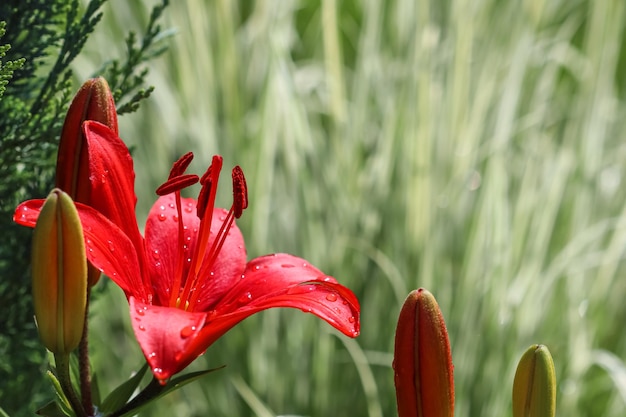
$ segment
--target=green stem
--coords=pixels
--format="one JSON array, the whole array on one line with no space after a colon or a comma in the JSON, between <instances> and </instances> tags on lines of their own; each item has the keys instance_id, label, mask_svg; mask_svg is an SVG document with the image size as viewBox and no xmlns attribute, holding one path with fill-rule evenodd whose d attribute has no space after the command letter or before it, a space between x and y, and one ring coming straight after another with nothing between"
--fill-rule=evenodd
<instances>
[{"instance_id":1,"label":"green stem","mask_svg":"<svg viewBox=\"0 0 626 417\"><path fill-rule=\"evenodd\" d=\"M65 394L77 417L88 417L77 395L73 388L70 375L69 366L69 355L65 354L54 354L56 367L58 378L64 393Z\"/></svg>"}]
</instances>

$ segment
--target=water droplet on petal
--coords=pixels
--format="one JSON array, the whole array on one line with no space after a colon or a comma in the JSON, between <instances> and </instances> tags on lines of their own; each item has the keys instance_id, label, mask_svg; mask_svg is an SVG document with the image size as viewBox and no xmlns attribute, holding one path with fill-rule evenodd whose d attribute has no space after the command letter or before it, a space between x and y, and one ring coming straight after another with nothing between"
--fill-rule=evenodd
<instances>
[{"instance_id":1,"label":"water droplet on petal","mask_svg":"<svg viewBox=\"0 0 626 417\"><path fill-rule=\"evenodd\" d=\"M262 268L258 265L256 265L255 267L255 271L256 269L257 271L261 269Z\"/></svg>"},{"instance_id":2,"label":"water droplet on petal","mask_svg":"<svg viewBox=\"0 0 626 417\"><path fill-rule=\"evenodd\" d=\"M152 253L153 258L156 260L160 259L160 253L158 249L154 249Z\"/></svg>"},{"instance_id":3,"label":"water droplet on petal","mask_svg":"<svg viewBox=\"0 0 626 417\"><path fill-rule=\"evenodd\" d=\"M250 292L246 292L245 294L241 296L238 300L238 303L243 304L245 304L251 301L252 299L252 295Z\"/></svg>"},{"instance_id":4,"label":"water droplet on petal","mask_svg":"<svg viewBox=\"0 0 626 417\"><path fill-rule=\"evenodd\" d=\"M115 248L112 241L110 240L107 241L107 242L109 250L112 252L116 251L115 250Z\"/></svg>"},{"instance_id":5,"label":"water droplet on petal","mask_svg":"<svg viewBox=\"0 0 626 417\"><path fill-rule=\"evenodd\" d=\"M159 221L165 221L167 217L164 213L160 213L158 216Z\"/></svg>"},{"instance_id":6,"label":"water droplet on petal","mask_svg":"<svg viewBox=\"0 0 626 417\"><path fill-rule=\"evenodd\" d=\"M144 331L146 330L145 326L141 325L139 325L138 328L140 331Z\"/></svg>"},{"instance_id":7,"label":"water droplet on petal","mask_svg":"<svg viewBox=\"0 0 626 417\"><path fill-rule=\"evenodd\" d=\"M326 295L326 300L328 300L330 302L335 302L337 299L337 294L333 293L330 293Z\"/></svg>"},{"instance_id":8,"label":"water droplet on petal","mask_svg":"<svg viewBox=\"0 0 626 417\"><path fill-rule=\"evenodd\" d=\"M354 316L350 316L352 317L349 317L348 321L351 323L353 323L357 320L356 319Z\"/></svg>"},{"instance_id":9,"label":"water droplet on petal","mask_svg":"<svg viewBox=\"0 0 626 417\"><path fill-rule=\"evenodd\" d=\"M141 316L145 315L145 310L146 312L147 308L137 308L136 310L137 314Z\"/></svg>"},{"instance_id":10,"label":"water droplet on petal","mask_svg":"<svg viewBox=\"0 0 626 417\"><path fill-rule=\"evenodd\" d=\"M148 359L149 358L151 359L156 357L156 352L152 352L148 355Z\"/></svg>"},{"instance_id":11,"label":"water droplet on petal","mask_svg":"<svg viewBox=\"0 0 626 417\"><path fill-rule=\"evenodd\" d=\"M181 338L187 338L194 334L194 333L196 330L196 326L187 326L183 328L180 333Z\"/></svg>"},{"instance_id":12,"label":"water droplet on petal","mask_svg":"<svg viewBox=\"0 0 626 417\"><path fill-rule=\"evenodd\" d=\"M174 208L176 207L174 203L169 203L169 207L173 209Z\"/></svg>"},{"instance_id":13,"label":"water droplet on petal","mask_svg":"<svg viewBox=\"0 0 626 417\"><path fill-rule=\"evenodd\" d=\"M296 266L292 264L291 264L281 264L281 267L284 268L292 268Z\"/></svg>"}]
</instances>

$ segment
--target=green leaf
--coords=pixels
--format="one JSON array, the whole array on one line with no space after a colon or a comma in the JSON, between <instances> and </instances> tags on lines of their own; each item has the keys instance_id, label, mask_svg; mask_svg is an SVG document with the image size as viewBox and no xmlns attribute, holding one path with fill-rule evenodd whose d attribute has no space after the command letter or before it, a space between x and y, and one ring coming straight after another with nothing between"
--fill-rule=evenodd
<instances>
[{"instance_id":1,"label":"green leaf","mask_svg":"<svg viewBox=\"0 0 626 417\"><path fill-rule=\"evenodd\" d=\"M73 415L67 413L60 404L56 401L52 401L43 407L36 411L36 414L39 415L49 417L67 417Z\"/></svg>"},{"instance_id":2,"label":"green leaf","mask_svg":"<svg viewBox=\"0 0 626 417\"><path fill-rule=\"evenodd\" d=\"M9 417L9 416L0 406L0 417Z\"/></svg>"},{"instance_id":3,"label":"green leaf","mask_svg":"<svg viewBox=\"0 0 626 417\"><path fill-rule=\"evenodd\" d=\"M136 414L143 408L153 401L194 381L212 372L223 368L223 366L217 368L194 372L189 373L170 380L166 385L162 385L154 378L146 388L124 407L109 416L110 417L121 417L132 416Z\"/></svg>"},{"instance_id":4,"label":"green leaf","mask_svg":"<svg viewBox=\"0 0 626 417\"><path fill-rule=\"evenodd\" d=\"M110 413L124 406L139 385L148 368L146 363L137 373L128 380L119 386L108 395L102 403L100 409L104 413Z\"/></svg>"},{"instance_id":5,"label":"green leaf","mask_svg":"<svg viewBox=\"0 0 626 417\"><path fill-rule=\"evenodd\" d=\"M55 373L55 368L51 366L52 370L47 370L47 376L51 381L57 395L57 400L56 404L67 414L64 415L71 415L71 407L67 398ZM42 409L43 411L47 406Z\"/></svg>"}]
</instances>

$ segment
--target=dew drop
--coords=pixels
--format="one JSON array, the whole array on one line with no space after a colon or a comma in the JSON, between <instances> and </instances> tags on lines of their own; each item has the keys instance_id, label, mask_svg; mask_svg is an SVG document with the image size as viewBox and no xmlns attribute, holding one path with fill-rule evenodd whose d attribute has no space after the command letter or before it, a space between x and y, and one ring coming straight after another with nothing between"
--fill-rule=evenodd
<instances>
[{"instance_id":1,"label":"dew drop","mask_svg":"<svg viewBox=\"0 0 626 417\"><path fill-rule=\"evenodd\" d=\"M243 274L241 274L241 279L244 279L245 277L245 275Z\"/></svg>"},{"instance_id":2,"label":"dew drop","mask_svg":"<svg viewBox=\"0 0 626 417\"><path fill-rule=\"evenodd\" d=\"M281 267L284 268L292 268L296 266L292 264L291 264L281 264Z\"/></svg>"},{"instance_id":3,"label":"dew drop","mask_svg":"<svg viewBox=\"0 0 626 417\"><path fill-rule=\"evenodd\" d=\"M161 211L163 211L167 208L163 205L161 205L160 208Z\"/></svg>"},{"instance_id":4,"label":"dew drop","mask_svg":"<svg viewBox=\"0 0 626 417\"><path fill-rule=\"evenodd\" d=\"M239 298L238 301L240 304L244 304L250 302L252 299L252 294L249 292L247 292Z\"/></svg>"},{"instance_id":5,"label":"dew drop","mask_svg":"<svg viewBox=\"0 0 626 417\"><path fill-rule=\"evenodd\" d=\"M337 294L333 293L330 293L326 295L326 300L328 300L330 302L335 302L337 299Z\"/></svg>"},{"instance_id":6,"label":"dew drop","mask_svg":"<svg viewBox=\"0 0 626 417\"><path fill-rule=\"evenodd\" d=\"M141 325L139 325L138 328L140 331L144 331L146 330L145 326Z\"/></svg>"},{"instance_id":7,"label":"dew drop","mask_svg":"<svg viewBox=\"0 0 626 417\"><path fill-rule=\"evenodd\" d=\"M145 315L145 310L146 312L147 308L137 308L136 311L138 315L143 316Z\"/></svg>"},{"instance_id":8,"label":"dew drop","mask_svg":"<svg viewBox=\"0 0 626 417\"><path fill-rule=\"evenodd\" d=\"M169 207L173 209L174 207L175 209L175 204L173 203L169 203Z\"/></svg>"},{"instance_id":9,"label":"dew drop","mask_svg":"<svg viewBox=\"0 0 626 417\"><path fill-rule=\"evenodd\" d=\"M156 357L156 352L152 352L148 355L148 359L149 358L151 359Z\"/></svg>"},{"instance_id":10,"label":"dew drop","mask_svg":"<svg viewBox=\"0 0 626 417\"><path fill-rule=\"evenodd\" d=\"M351 323L353 323L357 320L356 319L354 316L350 316L352 317L349 317L348 321Z\"/></svg>"},{"instance_id":11,"label":"dew drop","mask_svg":"<svg viewBox=\"0 0 626 417\"><path fill-rule=\"evenodd\" d=\"M112 252L116 251L115 250L115 248L112 241L110 240L107 241L107 242L109 250Z\"/></svg>"},{"instance_id":12,"label":"dew drop","mask_svg":"<svg viewBox=\"0 0 626 417\"><path fill-rule=\"evenodd\" d=\"M166 215L164 213L160 213L158 216L159 221L165 221L166 219Z\"/></svg>"},{"instance_id":13,"label":"dew drop","mask_svg":"<svg viewBox=\"0 0 626 417\"><path fill-rule=\"evenodd\" d=\"M180 333L181 338L187 338L194 334L194 333L196 330L196 326L187 326L183 328Z\"/></svg>"},{"instance_id":14,"label":"dew drop","mask_svg":"<svg viewBox=\"0 0 626 417\"><path fill-rule=\"evenodd\" d=\"M262 268L258 265L256 265L255 267L255 271L256 269L257 271L261 269Z\"/></svg>"},{"instance_id":15,"label":"dew drop","mask_svg":"<svg viewBox=\"0 0 626 417\"><path fill-rule=\"evenodd\" d=\"M179 217L177 216L179 215L175 214L172 216L172 219L176 222L178 222Z\"/></svg>"},{"instance_id":16,"label":"dew drop","mask_svg":"<svg viewBox=\"0 0 626 417\"><path fill-rule=\"evenodd\" d=\"M160 259L160 253L158 249L154 249L152 253L153 258L156 260Z\"/></svg>"},{"instance_id":17,"label":"dew drop","mask_svg":"<svg viewBox=\"0 0 626 417\"><path fill-rule=\"evenodd\" d=\"M193 209L191 206L188 206L184 208L184 211L187 213L192 213Z\"/></svg>"}]
</instances>

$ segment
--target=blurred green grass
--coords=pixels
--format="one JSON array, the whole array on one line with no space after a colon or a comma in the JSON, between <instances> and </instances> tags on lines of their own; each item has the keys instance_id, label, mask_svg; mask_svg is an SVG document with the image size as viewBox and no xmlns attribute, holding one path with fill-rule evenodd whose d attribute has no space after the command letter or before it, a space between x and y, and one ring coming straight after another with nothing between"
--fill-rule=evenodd
<instances>
[{"instance_id":1,"label":"blurred green grass","mask_svg":"<svg viewBox=\"0 0 626 417\"><path fill-rule=\"evenodd\" d=\"M554 356L559 381L557 415L623 416L626 408L626 364L624 250L626 243L626 197L623 184L626 166L626 2L609 0L443 1L264 1L188 0L171 4L165 13L167 24L176 30L167 53L150 67L150 80L157 90L136 114L121 119L121 135L133 149L137 173L138 217L145 218L157 188L178 156L191 149L197 155L192 168L202 173L214 152L224 155L226 166L240 164L249 178L250 206L239 223L247 240L249 258L280 250L302 256L356 291L362 306L362 334L356 341L344 339L314 317L290 310L264 312L236 327L191 366L195 368L228 366L171 396L143 415L230 416L395 416L392 362L394 325L405 294L423 285L436 295L448 324L455 366L456 416L509 416L512 376L519 357L531 343L546 343ZM103 392L110 389L140 366L141 356L127 324L127 307L121 293L109 284L94 305L91 344ZM74 69L81 79L89 76L114 49L123 52L123 31L146 23L147 2L110 0L103 23ZM229 205L226 186L217 198Z\"/></svg>"}]
</instances>

